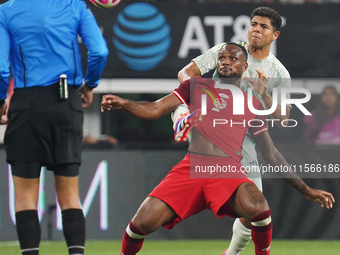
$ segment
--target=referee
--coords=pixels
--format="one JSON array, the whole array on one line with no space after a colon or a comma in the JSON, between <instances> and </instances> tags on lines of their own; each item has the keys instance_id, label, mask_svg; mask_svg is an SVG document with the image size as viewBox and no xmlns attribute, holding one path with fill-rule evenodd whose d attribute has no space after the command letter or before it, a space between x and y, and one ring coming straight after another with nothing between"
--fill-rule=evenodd
<instances>
[{"instance_id":1,"label":"referee","mask_svg":"<svg viewBox=\"0 0 340 255\"><path fill-rule=\"evenodd\" d=\"M40 171L42 166L54 172L54 184L62 214L63 230L69 254L84 254L85 236L85 219L79 202L78 181L79 166L81 162L82 130L83 118L82 107L86 107L92 102L93 94L92 89L97 86L106 63L108 49L94 17L81 0L10 0L0 6L0 118L6 114L7 106L5 101L11 67L14 83L14 91L8 113L8 125L4 139L7 161L11 166L15 190L16 226L22 255L38 255L41 233L37 210ZM81 57L78 42L78 34L88 50L86 75L83 80ZM3 117L0 124L6 123Z\"/></svg>"}]
</instances>

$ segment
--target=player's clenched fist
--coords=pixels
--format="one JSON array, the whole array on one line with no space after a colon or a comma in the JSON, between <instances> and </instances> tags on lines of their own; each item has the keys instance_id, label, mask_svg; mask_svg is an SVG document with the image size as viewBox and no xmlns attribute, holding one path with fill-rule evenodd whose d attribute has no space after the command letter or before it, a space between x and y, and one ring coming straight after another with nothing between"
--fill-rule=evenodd
<instances>
[{"instance_id":1,"label":"player's clenched fist","mask_svg":"<svg viewBox=\"0 0 340 255\"><path fill-rule=\"evenodd\" d=\"M118 109L122 108L123 105L126 100L119 97L115 95L109 94L108 95L104 95L101 102L101 109L102 113L104 110Z\"/></svg>"}]
</instances>

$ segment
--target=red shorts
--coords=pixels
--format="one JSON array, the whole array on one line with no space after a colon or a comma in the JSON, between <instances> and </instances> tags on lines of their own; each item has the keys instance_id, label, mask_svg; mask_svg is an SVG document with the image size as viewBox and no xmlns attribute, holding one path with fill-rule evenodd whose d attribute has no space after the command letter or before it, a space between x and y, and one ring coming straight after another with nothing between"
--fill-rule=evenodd
<instances>
[{"instance_id":1,"label":"red shorts","mask_svg":"<svg viewBox=\"0 0 340 255\"><path fill-rule=\"evenodd\" d=\"M215 157L193 154L187 154L182 161L178 163L149 195L150 196L158 198L170 206L174 210L178 217L164 225L163 228L171 229L180 222L185 219L206 209L212 210L218 218L227 215L233 217L238 217L229 211L227 206L224 206L236 189L244 182L252 182L245 174L240 172L237 177L234 173L230 179L227 174L222 175L225 177L211 178L206 178L206 174L204 178L194 178L190 176L190 167L192 172L196 165L205 166L213 164L228 166L233 166L240 169L241 165L240 163L231 158L219 157Z\"/></svg>"}]
</instances>

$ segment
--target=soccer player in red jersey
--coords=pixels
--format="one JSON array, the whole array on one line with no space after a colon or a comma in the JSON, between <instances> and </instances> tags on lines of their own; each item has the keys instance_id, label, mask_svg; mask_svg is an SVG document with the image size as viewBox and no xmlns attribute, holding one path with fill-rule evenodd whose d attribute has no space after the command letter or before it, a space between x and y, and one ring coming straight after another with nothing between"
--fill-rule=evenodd
<instances>
[{"instance_id":1,"label":"soccer player in red jersey","mask_svg":"<svg viewBox=\"0 0 340 255\"><path fill-rule=\"evenodd\" d=\"M263 120L264 116L257 116L249 110L246 100L241 101L241 97L247 98L243 91L239 89L242 73L247 69L247 53L243 47L234 43L228 43L220 49L217 67L220 78L219 82L198 77L185 81L171 94L166 96L155 102L136 102L120 98L114 95L104 95L102 101L102 110L123 109L128 113L137 117L147 119L156 119L171 112L182 103L190 103L190 110L197 115L202 114L200 122L198 117L192 124L192 138L187 154L182 161L177 164L151 193L146 198L130 222L123 236L121 255L134 255L141 249L145 236L155 231L161 226L170 229L183 220L206 209L212 210L217 217L227 216L236 217L244 217L251 222L251 232L255 247L255 255L269 255L272 231L270 208L262 193L242 169L240 162L242 156L240 152L245 133L249 131L259 147L265 160L275 166L289 166L285 159L275 147L268 133L266 123L252 127L247 123L254 119ZM292 173L286 173L286 180L303 194L306 198L320 203L329 209L334 201L333 195L325 191L310 188L297 176ZM267 81L263 73L258 72L258 78L253 86ZM253 105L255 109L263 109L260 101L253 97ZM241 109L244 113L235 115L233 112ZM212 169L216 170L221 169L226 170L212 173Z\"/></svg>"}]
</instances>

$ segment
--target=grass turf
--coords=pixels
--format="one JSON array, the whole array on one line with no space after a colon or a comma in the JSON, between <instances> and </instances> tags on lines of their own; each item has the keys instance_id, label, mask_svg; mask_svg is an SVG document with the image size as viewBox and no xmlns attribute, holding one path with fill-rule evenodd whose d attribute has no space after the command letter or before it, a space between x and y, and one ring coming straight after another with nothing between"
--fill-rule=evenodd
<instances>
[{"instance_id":1,"label":"grass turf","mask_svg":"<svg viewBox=\"0 0 340 255\"><path fill-rule=\"evenodd\" d=\"M192 240L170 241L163 241L147 240L144 244L143 249L137 254L142 255L220 255L227 247L228 241L218 240ZM271 254L276 255L313 255L340 254L340 241L320 241L316 240L306 241L295 241L289 240L283 241L273 241L271 247ZM119 255L121 243L119 240L109 241L91 241L86 241L86 246L85 255ZM65 243L61 241L42 241L40 247L40 255L68 255ZM0 242L0 255L18 255L21 253L17 242ZM254 248L253 243L250 243L241 254L244 255L254 255Z\"/></svg>"}]
</instances>

